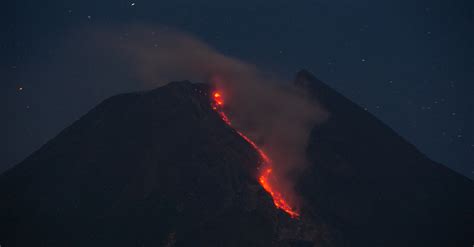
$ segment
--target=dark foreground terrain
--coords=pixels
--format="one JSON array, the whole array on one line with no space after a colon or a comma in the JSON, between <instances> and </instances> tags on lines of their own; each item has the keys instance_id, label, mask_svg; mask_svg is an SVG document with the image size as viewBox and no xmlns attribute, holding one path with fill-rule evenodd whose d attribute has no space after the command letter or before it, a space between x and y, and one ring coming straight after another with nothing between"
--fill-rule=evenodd
<instances>
[{"instance_id":1,"label":"dark foreground terrain","mask_svg":"<svg viewBox=\"0 0 474 247\"><path fill-rule=\"evenodd\" d=\"M472 246L474 238L474 185L472 181L429 159L370 114L328 87L305 70L297 74L295 86L303 88L309 96L315 98L331 113L328 121L313 128L307 150L311 165L300 178L296 190L304 200L300 219L292 219L274 207L271 198L256 181L255 166L258 162L258 155L253 148L225 123L211 107L208 85L185 82L174 82L152 91L119 95L107 99L22 162L0 176L0 245L5 246L283 246Z\"/></svg>"}]
</instances>

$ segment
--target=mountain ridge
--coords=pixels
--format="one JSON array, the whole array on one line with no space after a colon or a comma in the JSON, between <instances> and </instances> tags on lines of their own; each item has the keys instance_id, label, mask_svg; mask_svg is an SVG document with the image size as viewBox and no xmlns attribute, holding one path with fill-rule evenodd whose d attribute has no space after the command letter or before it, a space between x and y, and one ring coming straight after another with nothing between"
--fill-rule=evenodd
<instances>
[{"instance_id":1,"label":"mountain ridge","mask_svg":"<svg viewBox=\"0 0 474 247\"><path fill-rule=\"evenodd\" d=\"M468 178L439 163L432 161L382 122L319 80L307 71L303 70L297 74L295 84L306 89L310 97L314 97L331 113L327 121L313 128L307 150L308 156L312 163L306 179L302 179L301 191L308 187L312 187L316 190L304 196L321 205L319 209L324 211L326 215L333 215L335 221L341 221L346 227L351 225L360 230L350 229L346 230L353 242L367 243L367 239L359 240L360 236L368 237L366 232L374 232L374 245L386 245L387 239L392 239L393 245L405 245L410 242L426 245L428 243L435 246L449 245L450 241L460 241L465 245L472 241L469 236L474 228L472 214L474 207L474 200L469 198L468 194L474 194L474 183ZM423 225L432 220L432 216L448 214L443 223L434 221L426 227L426 232L415 228L402 231L403 222L416 222ZM382 225L394 227L399 234L403 232L404 236L397 239L387 231L377 229ZM434 232L443 235L442 228L452 236L450 240L433 239ZM466 231L462 233L445 227L451 223ZM390 218L389 210L395 212ZM438 205L442 210L436 209ZM360 223L368 221L365 225ZM454 200L449 202L444 200ZM348 210L347 205L351 205Z\"/></svg>"},{"instance_id":2,"label":"mountain ridge","mask_svg":"<svg viewBox=\"0 0 474 247\"><path fill-rule=\"evenodd\" d=\"M187 81L174 82L150 91L117 95L105 100L18 165L0 175L0 197L5 199L0 208L0 244L23 246L35 244L57 246L85 244L95 246L112 245L223 246L416 246L424 245L441 246L463 246L471 242L473 200L469 197L474 191L473 182L430 160L377 119L306 71L298 73L294 83L310 97L315 99L331 112L328 121L315 125L310 135L306 152L310 164L297 181L296 189L303 199L302 218L296 221L274 207L271 197L258 184L255 174L259 154L212 109L210 100L211 86Z\"/></svg>"}]
</instances>

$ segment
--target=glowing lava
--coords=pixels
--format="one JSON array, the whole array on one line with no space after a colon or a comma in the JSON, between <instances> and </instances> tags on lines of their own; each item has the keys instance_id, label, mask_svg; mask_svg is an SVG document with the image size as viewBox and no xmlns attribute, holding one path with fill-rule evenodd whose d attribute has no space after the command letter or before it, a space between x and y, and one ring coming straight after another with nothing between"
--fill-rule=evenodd
<instances>
[{"instance_id":1,"label":"glowing lava","mask_svg":"<svg viewBox=\"0 0 474 247\"><path fill-rule=\"evenodd\" d=\"M253 147L258 153L262 161L262 163L259 168L260 172L258 180L267 193L269 193L273 199L274 205L288 214L291 218L298 218L300 215L298 211L291 206L281 193L277 190L272 182L276 181L275 177L273 173L272 165L272 161L264 151L257 146L255 142L238 130L234 129L237 133ZM224 103L222 98L222 94L218 92L213 92L213 101L212 108L217 111L220 116L224 122L230 126L232 126L231 122L227 115L223 112L222 107Z\"/></svg>"}]
</instances>

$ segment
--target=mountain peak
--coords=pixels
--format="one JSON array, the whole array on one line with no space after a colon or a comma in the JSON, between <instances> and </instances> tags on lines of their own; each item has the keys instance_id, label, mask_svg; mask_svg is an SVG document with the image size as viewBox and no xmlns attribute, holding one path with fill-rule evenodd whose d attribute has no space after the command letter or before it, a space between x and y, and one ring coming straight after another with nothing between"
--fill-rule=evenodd
<instances>
[{"instance_id":1,"label":"mountain peak","mask_svg":"<svg viewBox=\"0 0 474 247\"><path fill-rule=\"evenodd\" d=\"M324 83L315 77L312 73L305 69L302 69L296 73L294 84L298 86L304 86L309 84L307 83L311 83L316 84L314 83L324 84Z\"/></svg>"},{"instance_id":2,"label":"mountain peak","mask_svg":"<svg viewBox=\"0 0 474 247\"><path fill-rule=\"evenodd\" d=\"M322 82L305 69L297 73L295 85L304 88L308 97L313 97L329 110L330 116L327 121L313 125L306 147L307 167L295 183L295 190L301 198L301 218L293 219L274 206L271 196L260 186L254 173L258 165L259 153L212 108L209 85L184 81L177 81L149 91L118 95L105 100L22 162L0 176L0 239L5 246L70 246L79 243L89 246L269 246L465 246L472 244L473 182L432 161L376 118Z\"/></svg>"},{"instance_id":3,"label":"mountain peak","mask_svg":"<svg viewBox=\"0 0 474 247\"><path fill-rule=\"evenodd\" d=\"M175 241L177 246L270 246L275 243L284 243L310 240L326 242L322 236L328 232L313 230L324 226L312 224L302 237L301 229L305 222L293 220L274 206L271 196L261 187L255 175L259 157L255 149L234 130L225 123L210 104L209 85L179 81L148 91L114 96L101 103L25 160L0 176L0 243L9 246L29 246L33 244L49 246L70 246L79 241L87 246L164 246Z\"/></svg>"}]
</instances>

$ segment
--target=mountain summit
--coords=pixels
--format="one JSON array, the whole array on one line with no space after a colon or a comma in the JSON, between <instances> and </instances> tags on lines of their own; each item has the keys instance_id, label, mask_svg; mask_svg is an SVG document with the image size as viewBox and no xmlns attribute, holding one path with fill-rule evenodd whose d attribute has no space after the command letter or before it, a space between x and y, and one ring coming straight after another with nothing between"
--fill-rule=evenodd
<instances>
[{"instance_id":1,"label":"mountain summit","mask_svg":"<svg viewBox=\"0 0 474 247\"><path fill-rule=\"evenodd\" d=\"M259 153L242 135L227 124L213 108L210 85L184 81L171 83L151 91L118 95L105 100L22 162L0 176L0 245L9 246L227 246L471 246L473 233L474 184L470 180L427 158L377 119L305 71L296 75L295 85L331 112L328 121L313 127L306 152L310 164L299 178L295 190L302 197L301 218L292 218L274 206L271 196L260 185L256 175Z\"/></svg>"},{"instance_id":2,"label":"mountain summit","mask_svg":"<svg viewBox=\"0 0 474 247\"><path fill-rule=\"evenodd\" d=\"M392 130L368 112L329 87L306 70L298 71L294 84L304 89L309 96L319 101L330 113L329 120L313 128L307 150L307 154L312 164L300 181L300 192L312 205L316 205L319 213L329 218L331 222L338 222L349 246L469 246L474 240L474 185L471 180L429 159Z\"/></svg>"},{"instance_id":3,"label":"mountain summit","mask_svg":"<svg viewBox=\"0 0 474 247\"><path fill-rule=\"evenodd\" d=\"M212 107L209 85L175 81L150 92L117 95L104 101L14 168L1 175L0 180L0 244L7 246L118 246L267 246L278 245L287 246L291 243L329 242L321 232L310 229L301 221L294 220L273 205L272 199L256 180L256 167L259 157L255 149L234 130L226 124Z\"/></svg>"}]
</instances>

